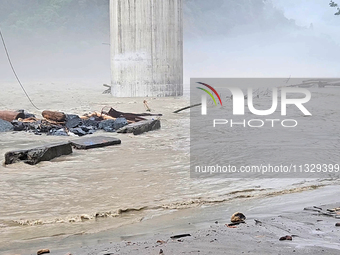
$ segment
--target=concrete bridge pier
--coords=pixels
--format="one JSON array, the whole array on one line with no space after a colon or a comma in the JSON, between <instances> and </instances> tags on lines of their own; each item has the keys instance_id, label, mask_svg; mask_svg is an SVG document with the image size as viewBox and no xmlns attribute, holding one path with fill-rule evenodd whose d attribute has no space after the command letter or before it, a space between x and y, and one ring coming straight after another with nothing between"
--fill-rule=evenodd
<instances>
[{"instance_id":1,"label":"concrete bridge pier","mask_svg":"<svg viewBox=\"0 0 340 255\"><path fill-rule=\"evenodd\" d=\"M112 95L118 97L137 97L156 96L160 97L171 96L181 96L183 93L183 33L182 10L182 0L110 0L111 69L111 75Z\"/></svg>"}]
</instances>

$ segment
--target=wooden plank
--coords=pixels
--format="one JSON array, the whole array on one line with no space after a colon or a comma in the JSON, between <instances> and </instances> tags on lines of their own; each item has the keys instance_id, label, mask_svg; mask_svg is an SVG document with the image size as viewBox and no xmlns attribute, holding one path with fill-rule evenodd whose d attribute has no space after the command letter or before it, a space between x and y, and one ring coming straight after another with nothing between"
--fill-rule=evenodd
<instances>
[{"instance_id":1,"label":"wooden plank","mask_svg":"<svg viewBox=\"0 0 340 255\"><path fill-rule=\"evenodd\" d=\"M154 120L144 120L134 123L129 124L121 128L116 132L119 133L133 133L134 135L138 135L143 133L159 129L161 128L160 120L158 119Z\"/></svg>"},{"instance_id":2,"label":"wooden plank","mask_svg":"<svg viewBox=\"0 0 340 255\"><path fill-rule=\"evenodd\" d=\"M32 165L34 165L42 161L48 161L54 158L64 155L68 155L72 153L72 147L70 143L69 142L65 142L63 143L58 143L46 145L44 146L31 149L14 151L8 152L5 155L5 164L10 164L18 162L23 162Z\"/></svg>"},{"instance_id":3,"label":"wooden plank","mask_svg":"<svg viewBox=\"0 0 340 255\"><path fill-rule=\"evenodd\" d=\"M70 141L71 145L77 149L89 149L103 147L110 146L114 145L121 144L121 140L117 138L113 137L96 136L92 137L86 137Z\"/></svg>"}]
</instances>

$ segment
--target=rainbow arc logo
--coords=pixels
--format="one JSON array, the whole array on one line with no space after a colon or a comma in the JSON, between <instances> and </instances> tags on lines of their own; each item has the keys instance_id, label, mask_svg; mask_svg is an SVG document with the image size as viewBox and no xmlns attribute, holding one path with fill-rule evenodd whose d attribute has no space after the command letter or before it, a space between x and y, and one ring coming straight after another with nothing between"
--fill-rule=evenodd
<instances>
[{"instance_id":1,"label":"rainbow arc logo","mask_svg":"<svg viewBox=\"0 0 340 255\"><path fill-rule=\"evenodd\" d=\"M219 101L222 107L222 102L220 97L216 90L211 86L205 83L199 82L197 82L197 83L207 87L208 88L216 95L219 100ZM208 94L210 95L210 96L213 100L216 106L217 104L217 103L213 95L209 90L199 87L196 87L199 89L204 91Z\"/></svg>"}]
</instances>

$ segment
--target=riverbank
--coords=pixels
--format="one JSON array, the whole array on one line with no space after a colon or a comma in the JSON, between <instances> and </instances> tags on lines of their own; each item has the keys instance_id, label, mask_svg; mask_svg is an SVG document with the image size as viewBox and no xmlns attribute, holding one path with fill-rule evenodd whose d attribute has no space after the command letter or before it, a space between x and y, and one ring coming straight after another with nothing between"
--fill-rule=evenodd
<instances>
[{"instance_id":1,"label":"riverbank","mask_svg":"<svg viewBox=\"0 0 340 255\"><path fill-rule=\"evenodd\" d=\"M338 254L340 249L338 242L340 234L340 227L334 226L340 219L323 215L314 210L305 210L303 208L322 207L322 211L340 206L340 202L335 195L339 185L333 185L312 189L307 191L255 199L240 199L217 205L204 205L194 208L179 210L150 219L144 219L139 222L105 231L99 233L64 236L56 236L52 238L42 238L33 242L27 241L25 250L21 249L14 249L10 252L2 254L36 254L38 249L49 248L52 254L61 255L69 254L132 254L158 254L162 248L164 254L283 254ZM230 216L238 210L246 215L246 223L238 225L234 228L227 227L226 224L230 223ZM169 237L179 234L190 234L191 236L175 239ZM279 241L279 237L291 235L293 240Z\"/></svg>"}]
</instances>

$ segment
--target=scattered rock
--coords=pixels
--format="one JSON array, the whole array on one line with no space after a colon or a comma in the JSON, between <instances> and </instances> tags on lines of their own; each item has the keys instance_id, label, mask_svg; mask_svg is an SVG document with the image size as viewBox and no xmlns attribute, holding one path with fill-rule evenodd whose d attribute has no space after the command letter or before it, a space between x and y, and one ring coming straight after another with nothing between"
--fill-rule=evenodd
<instances>
[{"instance_id":1,"label":"scattered rock","mask_svg":"<svg viewBox=\"0 0 340 255\"><path fill-rule=\"evenodd\" d=\"M13 130L13 125L9 122L5 120L0 119L0 132L7 132Z\"/></svg>"},{"instance_id":2,"label":"scattered rock","mask_svg":"<svg viewBox=\"0 0 340 255\"><path fill-rule=\"evenodd\" d=\"M76 135L81 136L83 136L87 134L87 132L85 132L82 128L78 127L79 128L71 128L70 131Z\"/></svg>"},{"instance_id":3,"label":"scattered rock","mask_svg":"<svg viewBox=\"0 0 340 255\"><path fill-rule=\"evenodd\" d=\"M291 241L292 240L292 236L286 235L287 236L280 237L279 241L280 240L281 241L286 240L290 240Z\"/></svg>"},{"instance_id":4,"label":"scattered rock","mask_svg":"<svg viewBox=\"0 0 340 255\"><path fill-rule=\"evenodd\" d=\"M161 248L159 254L164 254L163 250Z\"/></svg>"},{"instance_id":5,"label":"scattered rock","mask_svg":"<svg viewBox=\"0 0 340 255\"><path fill-rule=\"evenodd\" d=\"M66 121L65 126L70 129L73 128L77 127L82 124L82 119L77 115L71 114L67 114L66 117Z\"/></svg>"},{"instance_id":6,"label":"scattered rock","mask_svg":"<svg viewBox=\"0 0 340 255\"><path fill-rule=\"evenodd\" d=\"M128 125L128 123L126 119L121 117L119 118L117 118L114 122L114 129L118 130L119 129L127 125Z\"/></svg>"},{"instance_id":7,"label":"scattered rock","mask_svg":"<svg viewBox=\"0 0 340 255\"><path fill-rule=\"evenodd\" d=\"M246 218L246 216L242 213L237 212L235 213L231 216L231 222L241 222L245 220Z\"/></svg>"},{"instance_id":8,"label":"scattered rock","mask_svg":"<svg viewBox=\"0 0 340 255\"><path fill-rule=\"evenodd\" d=\"M37 250L37 255L46 254L46 253L50 253L50 250L48 249L42 249L38 251Z\"/></svg>"},{"instance_id":9,"label":"scattered rock","mask_svg":"<svg viewBox=\"0 0 340 255\"><path fill-rule=\"evenodd\" d=\"M112 120L108 119L110 120L105 120L100 122L98 126L99 129L102 129L107 132L115 132L115 124L114 126L115 120Z\"/></svg>"},{"instance_id":10,"label":"scattered rock","mask_svg":"<svg viewBox=\"0 0 340 255\"><path fill-rule=\"evenodd\" d=\"M57 130L51 129L50 132L49 131L48 135L61 136L68 136L67 132L62 128Z\"/></svg>"},{"instance_id":11,"label":"scattered rock","mask_svg":"<svg viewBox=\"0 0 340 255\"><path fill-rule=\"evenodd\" d=\"M16 120L14 120L10 123L13 125L13 130L16 131L21 131L26 130L26 127L24 123L20 121Z\"/></svg>"},{"instance_id":12,"label":"scattered rock","mask_svg":"<svg viewBox=\"0 0 340 255\"><path fill-rule=\"evenodd\" d=\"M92 117L86 120L83 120L83 125L87 127L91 127L98 128L98 126L100 122L101 121L97 121L95 117Z\"/></svg>"}]
</instances>

